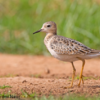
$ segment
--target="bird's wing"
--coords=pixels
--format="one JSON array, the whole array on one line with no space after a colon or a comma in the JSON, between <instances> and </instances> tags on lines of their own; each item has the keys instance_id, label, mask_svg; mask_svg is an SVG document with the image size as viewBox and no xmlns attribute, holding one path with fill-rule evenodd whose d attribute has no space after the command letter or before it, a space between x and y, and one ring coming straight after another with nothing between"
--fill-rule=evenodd
<instances>
[{"instance_id":1,"label":"bird's wing","mask_svg":"<svg viewBox=\"0 0 100 100\"><path fill-rule=\"evenodd\" d=\"M53 38L50 43L50 45L51 49L55 51L57 54L62 54L73 55L80 54L78 55L83 55L92 53L93 49L90 49L90 48L75 40L68 38L60 36L57 36L53 37Z\"/></svg>"}]
</instances>

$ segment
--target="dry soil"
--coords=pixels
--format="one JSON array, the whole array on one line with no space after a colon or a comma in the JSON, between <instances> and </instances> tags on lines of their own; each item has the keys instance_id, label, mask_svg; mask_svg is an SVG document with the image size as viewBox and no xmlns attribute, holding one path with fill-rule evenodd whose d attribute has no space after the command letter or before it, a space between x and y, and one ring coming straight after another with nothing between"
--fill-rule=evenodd
<instances>
[{"instance_id":1,"label":"dry soil","mask_svg":"<svg viewBox=\"0 0 100 100\"><path fill-rule=\"evenodd\" d=\"M75 93L77 94L96 95L100 95L100 58L86 60L86 62L83 74L84 78L84 86L82 83L79 89L78 85L77 87L80 72L82 67L82 62L80 61L78 61L74 63L76 67L76 77L74 83L73 88L67 88L70 84L71 83L72 69L71 63L67 62L63 62L56 59L52 57L40 56L22 55L16 55L0 54L0 86L7 85L13 87L11 88L0 89L0 93L7 93L9 90L12 93L20 95L22 92L23 91L29 93L35 93L38 95L55 95L59 96L60 95L71 94Z\"/></svg>"}]
</instances>

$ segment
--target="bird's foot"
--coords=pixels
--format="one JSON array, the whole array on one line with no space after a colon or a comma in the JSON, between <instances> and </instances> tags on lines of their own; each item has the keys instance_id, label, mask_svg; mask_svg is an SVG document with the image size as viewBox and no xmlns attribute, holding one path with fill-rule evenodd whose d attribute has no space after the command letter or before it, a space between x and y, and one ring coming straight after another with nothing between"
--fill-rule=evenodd
<instances>
[{"instance_id":1,"label":"bird's foot","mask_svg":"<svg viewBox=\"0 0 100 100\"><path fill-rule=\"evenodd\" d=\"M84 76L82 76L79 81L78 86L79 88L82 80L82 84L84 84L83 77Z\"/></svg>"},{"instance_id":2,"label":"bird's foot","mask_svg":"<svg viewBox=\"0 0 100 100\"><path fill-rule=\"evenodd\" d=\"M73 85L71 85L67 87L64 87L64 89L69 89L73 87Z\"/></svg>"}]
</instances>

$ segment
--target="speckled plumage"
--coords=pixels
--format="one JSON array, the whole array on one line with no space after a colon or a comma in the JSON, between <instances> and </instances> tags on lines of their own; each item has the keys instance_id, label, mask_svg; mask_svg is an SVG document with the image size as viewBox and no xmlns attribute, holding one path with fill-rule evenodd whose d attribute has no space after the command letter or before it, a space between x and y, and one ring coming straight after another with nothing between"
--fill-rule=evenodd
<instances>
[{"instance_id":1,"label":"speckled plumage","mask_svg":"<svg viewBox=\"0 0 100 100\"><path fill-rule=\"evenodd\" d=\"M55 36L53 37L52 38L52 39L50 43L51 49L53 49L57 54L61 54L74 55L74 54L77 55L75 54L85 55L91 53L93 50L87 47L81 43L71 39L60 36Z\"/></svg>"},{"instance_id":2,"label":"speckled plumage","mask_svg":"<svg viewBox=\"0 0 100 100\"><path fill-rule=\"evenodd\" d=\"M68 62L67 61L72 63L73 71L72 83L71 83L70 87L74 86L73 85L73 82L75 74L76 69L75 68L73 62L77 60L81 60L83 63L81 72L80 77L79 83L78 85L79 87L82 80L82 84L83 82L84 84L82 75L85 62L85 59L87 59L95 57L100 56L100 50L97 50L91 49L83 44L75 40L61 36L58 36L57 33L57 27L55 23L51 21L48 22L44 23L41 29L33 33L34 34L38 32L45 32L46 34L44 41L44 43L51 54L51 55L60 60L64 61Z\"/></svg>"},{"instance_id":3,"label":"speckled plumage","mask_svg":"<svg viewBox=\"0 0 100 100\"><path fill-rule=\"evenodd\" d=\"M70 55L71 56L73 56L72 61L74 61L73 58L76 57L81 57L83 58L84 56L84 59L92 58L93 57L98 56L100 55L100 51L92 49L91 49L83 44L75 40L61 36L58 36L56 32L56 30L53 34L53 32L47 32L46 34L46 38L45 36L44 42L46 46L50 53L52 54L50 51L55 51L53 52L57 54L55 55L66 55L66 57ZM57 30L56 24L54 22L50 21L51 22L47 22L43 24L43 29L44 27L47 28L46 25L51 24L49 25L53 25L53 29ZM54 56L54 53L53 55L56 59L57 57Z\"/></svg>"}]
</instances>

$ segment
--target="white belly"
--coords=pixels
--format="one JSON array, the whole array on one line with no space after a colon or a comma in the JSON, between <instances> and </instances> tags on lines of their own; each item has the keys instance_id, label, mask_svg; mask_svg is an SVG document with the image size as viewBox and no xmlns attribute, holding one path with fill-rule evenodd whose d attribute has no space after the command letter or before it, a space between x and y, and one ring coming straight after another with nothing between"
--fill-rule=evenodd
<instances>
[{"instance_id":1,"label":"white belly","mask_svg":"<svg viewBox=\"0 0 100 100\"><path fill-rule=\"evenodd\" d=\"M70 62L78 60L80 60L76 58L71 55L63 54L58 54L48 46L47 47L47 48L53 57L54 57L62 61Z\"/></svg>"}]
</instances>

